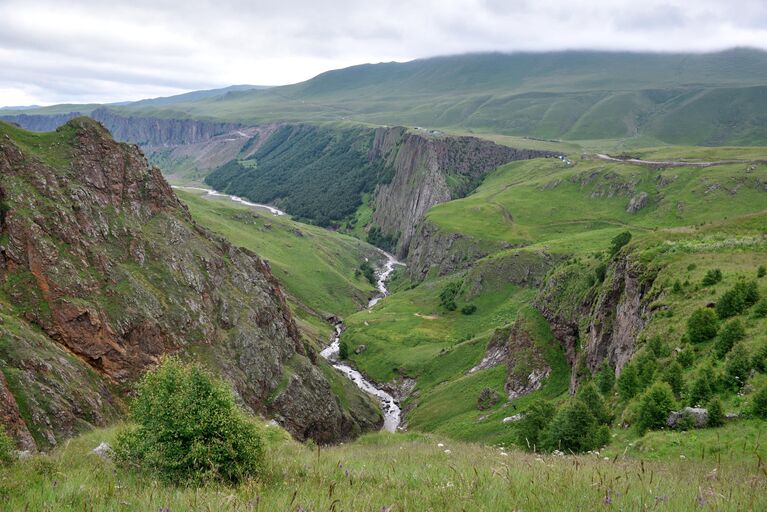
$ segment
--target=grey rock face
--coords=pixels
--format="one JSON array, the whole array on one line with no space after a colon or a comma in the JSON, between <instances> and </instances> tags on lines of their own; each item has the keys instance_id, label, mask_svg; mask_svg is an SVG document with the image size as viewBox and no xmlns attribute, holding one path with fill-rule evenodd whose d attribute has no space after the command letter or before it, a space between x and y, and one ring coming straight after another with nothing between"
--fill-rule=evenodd
<instances>
[{"instance_id":1,"label":"grey rock face","mask_svg":"<svg viewBox=\"0 0 767 512\"><path fill-rule=\"evenodd\" d=\"M693 424L696 428L703 428L707 426L708 422L708 413L707 409L703 408L686 407L680 411L671 412L667 421L667 425L672 428L678 427L686 417L692 418Z\"/></svg>"},{"instance_id":2,"label":"grey rock face","mask_svg":"<svg viewBox=\"0 0 767 512\"><path fill-rule=\"evenodd\" d=\"M373 199L374 212L372 223L380 228L385 235L399 235L397 253L402 257L407 255L417 227L428 209L437 204L464 196L476 187L483 175L508 162L555 155L549 152L517 149L498 145L492 142L472 137L431 137L426 135L407 133L404 128L377 128L370 158L382 158L395 169L395 176L390 183L377 187ZM448 176L460 177L459 185L450 186Z\"/></svg>"},{"instance_id":3,"label":"grey rock face","mask_svg":"<svg viewBox=\"0 0 767 512\"><path fill-rule=\"evenodd\" d=\"M632 197L629 202L627 206L626 211L630 213L635 213L642 209L647 205L649 195L645 192L640 192Z\"/></svg>"}]
</instances>

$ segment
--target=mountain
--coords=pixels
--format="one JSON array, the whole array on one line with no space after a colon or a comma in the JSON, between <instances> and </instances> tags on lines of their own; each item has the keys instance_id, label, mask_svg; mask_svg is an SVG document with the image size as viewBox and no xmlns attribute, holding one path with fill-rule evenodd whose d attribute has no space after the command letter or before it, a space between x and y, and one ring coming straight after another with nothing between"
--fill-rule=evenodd
<instances>
[{"instance_id":1,"label":"mountain","mask_svg":"<svg viewBox=\"0 0 767 512\"><path fill-rule=\"evenodd\" d=\"M238 86L108 107L124 118L204 119L250 125L285 122L349 121L382 125L396 124L494 134L580 141L599 139L628 139L636 146L657 144L746 145L767 145L766 93L767 87L767 51L739 48L720 52L696 54L569 51L543 53L500 53L472 54L421 59L402 63L366 64L327 72L299 84L243 90ZM36 115L58 115L72 112L91 113L98 105L61 105L13 113Z\"/></svg>"},{"instance_id":2,"label":"mountain","mask_svg":"<svg viewBox=\"0 0 767 512\"><path fill-rule=\"evenodd\" d=\"M576 51L543 53L475 54L431 58L402 63L366 64L324 73L306 82L263 90L230 93L222 98L176 103L172 109L122 107L117 110L135 116L170 117L186 116L210 118L254 124L278 121L343 120L381 124L399 124L437 128L460 128L495 133L571 140L637 138L675 144L764 144L767 139L767 121L764 116L767 81L767 53L759 50L735 49L716 53L700 54L670 54Z\"/></svg>"},{"instance_id":3,"label":"mountain","mask_svg":"<svg viewBox=\"0 0 767 512\"><path fill-rule=\"evenodd\" d=\"M94 425L107 425L123 415L125 394L135 380L167 353L198 360L231 382L241 403L252 411L274 418L297 438L331 442L349 438L381 425L379 406L337 374L317 354L315 345L301 335L269 265L249 250L241 249L197 225L157 170L147 164L137 147L116 143L102 126L88 118L75 118L52 133L36 134L0 123L0 357L2 364L0 399L3 421L24 447L43 449Z\"/></svg>"}]
</instances>

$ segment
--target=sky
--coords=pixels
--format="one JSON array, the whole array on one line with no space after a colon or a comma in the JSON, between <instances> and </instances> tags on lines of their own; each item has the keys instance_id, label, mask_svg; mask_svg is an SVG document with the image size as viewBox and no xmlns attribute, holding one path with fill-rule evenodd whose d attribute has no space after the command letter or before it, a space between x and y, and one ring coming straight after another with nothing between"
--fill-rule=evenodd
<instances>
[{"instance_id":1,"label":"sky","mask_svg":"<svg viewBox=\"0 0 767 512\"><path fill-rule=\"evenodd\" d=\"M405 61L423 57L481 51L545 51L571 49L704 52L742 46L767 49L767 0L347 0L179 0L0 0L0 106L66 103L111 102L133 100L238 84L275 85L299 82L327 70L371 62Z\"/></svg>"}]
</instances>

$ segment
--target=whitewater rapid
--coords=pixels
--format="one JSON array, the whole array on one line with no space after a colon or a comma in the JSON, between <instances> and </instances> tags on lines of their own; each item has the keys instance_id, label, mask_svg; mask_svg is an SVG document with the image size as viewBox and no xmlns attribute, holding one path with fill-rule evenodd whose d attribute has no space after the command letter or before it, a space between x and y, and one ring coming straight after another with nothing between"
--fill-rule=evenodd
<instances>
[{"instance_id":1,"label":"whitewater rapid","mask_svg":"<svg viewBox=\"0 0 767 512\"><path fill-rule=\"evenodd\" d=\"M339 355L341 334L344 328L343 323L339 322L335 326L335 332L329 346L320 352L321 356L328 360L336 369L344 374L362 390L371 395L375 396L380 402L384 418L383 428L390 432L395 432L400 424L401 420L401 409L397 400L390 394L369 381L358 371L340 361ZM368 309L372 308L389 293L386 287L386 281L397 265L403 265L392 255L381 250L380 252L386 257L386 262L378 272L376 286L380 293L368 302Z\"/></svg>"}]
</instances>

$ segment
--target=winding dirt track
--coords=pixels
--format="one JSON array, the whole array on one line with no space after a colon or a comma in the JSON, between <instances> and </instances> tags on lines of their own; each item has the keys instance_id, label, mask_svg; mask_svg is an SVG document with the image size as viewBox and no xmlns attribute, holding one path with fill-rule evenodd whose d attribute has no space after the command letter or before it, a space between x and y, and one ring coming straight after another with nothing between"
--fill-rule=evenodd
<instances>
[{"instance_id":1,"label":"winding dirt track","mask_svg":"<svg viewBox=\"0 0 767 512\"><path fill-rule=\"evenodd\" d=\"M705 162L671 161L658 161L629 158L622 159L603 154L596 154L595 157L602 160L615 162L658 167L680 167L684 166L701 167L707 167L720 165L744 163L764 163L764 161L758 160L725 160Z\"/></svg>"}]
</instances>

